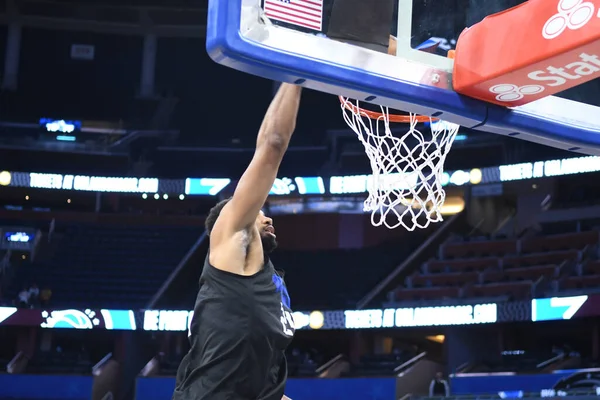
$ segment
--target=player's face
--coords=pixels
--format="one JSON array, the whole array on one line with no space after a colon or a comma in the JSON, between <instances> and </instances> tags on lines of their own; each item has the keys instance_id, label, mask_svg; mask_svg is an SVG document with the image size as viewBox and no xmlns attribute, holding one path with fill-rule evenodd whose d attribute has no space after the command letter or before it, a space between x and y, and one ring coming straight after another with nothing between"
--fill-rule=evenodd
<instances>
[{"instance_id":1,"label":"player's face","mask_svg":"<svg viewBox=\"0 0 600 400\"><path fill-rule=\"evenodd\" d=\"M277 243L276 239L275 230L273 226L273 220L265 215L263 211L260 211L257 217L256 222L256 226L260 234L264 252L269 253L273 251L277 247Z\"/></svg>"}]
</instances>

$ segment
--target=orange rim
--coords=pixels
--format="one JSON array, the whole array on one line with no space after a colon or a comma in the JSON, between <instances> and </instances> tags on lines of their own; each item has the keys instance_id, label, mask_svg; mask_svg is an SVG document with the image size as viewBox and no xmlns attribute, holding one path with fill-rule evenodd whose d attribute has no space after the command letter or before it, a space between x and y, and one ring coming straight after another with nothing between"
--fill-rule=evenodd
<instances>
[{"instance_id":1,"label":"orange rim","mask_svg":"<svg viewBox=\"0 0 600 400\"><path fill-rule=\"evenodd\" d=\"M347 100L342 96L338 96L340 101L344 108L356 114L362 115L374 120L377 120L381 118L387 118L390 122L399 123L410 123L414 121L421 123L432 121L437 121L438 119L427 116L419 115L413 116L413 118L409 115L389 114L388 118L382 113L368 110L358 107Z\"/></svg>"}]
</instances>

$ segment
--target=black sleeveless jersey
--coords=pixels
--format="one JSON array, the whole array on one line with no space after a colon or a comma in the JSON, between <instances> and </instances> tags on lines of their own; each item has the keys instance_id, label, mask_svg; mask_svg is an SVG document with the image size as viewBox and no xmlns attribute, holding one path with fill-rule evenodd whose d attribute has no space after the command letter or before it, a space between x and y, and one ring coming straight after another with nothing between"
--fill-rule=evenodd
<instances>
[{"instance_id":1,"label":"black sleeveless jersey","mask_svg":"<svg viewBox=\"0 0 600 400\"><path fill-rule=\"evenodd\" d=\"M277 274L270 260L265 256L266 261L262 270L251 276L242 276L217 269L211 265L207 255L189 333L191 348L179 367L173 400L282 400L287 378L287 365L284 353L294 334L294 326L288 293L282 278Z\"/></svg>"}]
</instances>

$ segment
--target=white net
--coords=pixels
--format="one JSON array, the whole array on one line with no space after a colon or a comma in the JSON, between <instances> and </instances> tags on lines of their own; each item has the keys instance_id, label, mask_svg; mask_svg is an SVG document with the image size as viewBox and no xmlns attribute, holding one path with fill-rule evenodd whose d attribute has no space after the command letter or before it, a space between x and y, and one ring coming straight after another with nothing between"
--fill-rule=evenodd
<instances>
[{"instance_id":1,"label":"white net","mask_svg":"<svg viewBox=\"0 0 600 400\"><path fill-rule=\"evenodd\" d=\"M373 172L372 178L368 183L369 196L364 203L364 210L371 213L371 221L374 226L385 226L392 229L402 226L410 231L419 228L426 228L430 223L442 221L442 209L445 199L445 192L442 186L444 162L459 129L459 125L429 119L431 129L425 134L418 129L417 115L410 114L408 130L396 135L391 131L389 110L385 107L381 107L381 115L374 115L361 109L359 101L351 101L340 97L344 119L349 126L357 135L364 147Z\"/></svg>"}]
</instances>

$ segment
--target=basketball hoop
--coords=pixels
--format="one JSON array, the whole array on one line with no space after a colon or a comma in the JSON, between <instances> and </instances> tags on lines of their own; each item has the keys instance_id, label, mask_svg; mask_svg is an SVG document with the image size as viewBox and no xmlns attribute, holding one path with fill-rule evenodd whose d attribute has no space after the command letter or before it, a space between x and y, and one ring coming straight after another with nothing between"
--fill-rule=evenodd
<instances>
[{"instance_id":1,"label":"basketball hoop","mask_svg":"<svg viewBox=\"0 0 600 400\"><path fill-rule=\"evenodd\" d=\"M391 114L387 107L380 106L380 112L370 111L360 107L360 103L340 96L341 107L344 119L348 125L357 135L364 147L370 162L373 173L368 183L369 196L364 203L364 210L371 213L371 221L374 226L385 226L392 229L402 226L411 231L417 228L426 228L431 223L442 221L441 209L445 200L445 192L442 186L442 178L444 162L459 129L459 125L411 113L407 115ZM408 132L395 137L390 128L391 122L408 124ZM424 135L418 128L416 124L430 122L430 134Z\"/></svg>"}]
</instances>

